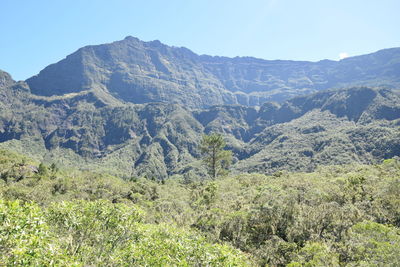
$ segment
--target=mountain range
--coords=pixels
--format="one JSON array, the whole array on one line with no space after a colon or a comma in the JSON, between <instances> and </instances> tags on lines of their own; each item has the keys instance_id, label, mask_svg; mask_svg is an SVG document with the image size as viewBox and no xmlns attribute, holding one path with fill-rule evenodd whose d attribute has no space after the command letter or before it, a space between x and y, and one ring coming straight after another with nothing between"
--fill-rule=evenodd
<instances>
[{"instance_id":1,"label":"mountain range","mask_svg":"<svg viewBox=\"0 0 400 267\"><path fill-rule=\"evenodd\" d=\"M253 172L272 173L284 170L311 171L321 165L343 164L352 162L371 163L400 155L400 48L385 49L372 54L348 58L340 61L323 60L318 62L279 60L272 61L246 57L229 58L198 55L185 48L170 47L157 41L143 42L133 37L128 37L123 40L108 44L84 47L57 63L48 66L37 75L24 81L15 82L5 71L0 71L0 147L17 151L47 162L54 162L62 166L78 166L82 169L92 169L109 172L123 176L143 176L156 179L163 179L173 175L182 175L190 178L192 174L207 175L201 164L199 144L203 134L214 132L222 133L234 155L233 172Z\"/></svg>"},{"instance_id":2,"label":"mountain range","mask_svg":"<svg viewBox=\"0 0 400 267\"><path fill-rule=\"evenodd\" d=\"M158 41L145 42L133 37L127 37L123 40L107 44L83 47L59 62L48 66L37 75L27 80L32 93L43 96L60 95L90 91L111 102L115 99L138 104L152 102L178 103L191 108L205 108L213 105L230 104L239 104L249 106L260 106L267 101L282 101L289 98L316 92L323 89L365 85L383 86L398 86L400 82L400 48L382 50L368 55L347 58L340 61L324 60L317 62L282 60L266 60L248 57L239 57L233 58L198 55L188 49L168 46Z\"/></svg>"}]
</instances>

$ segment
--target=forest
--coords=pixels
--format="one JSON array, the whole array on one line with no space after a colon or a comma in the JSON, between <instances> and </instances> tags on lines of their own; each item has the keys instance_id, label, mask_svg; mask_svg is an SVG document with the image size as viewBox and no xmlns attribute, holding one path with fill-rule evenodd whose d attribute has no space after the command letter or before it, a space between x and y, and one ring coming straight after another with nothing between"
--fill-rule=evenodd
<instances>
[{"instance_id":1,"label":"forest","mask_svg":"<svg viewBox=\"0 0 400 267\"><path fill-rule=\"evenodd\" d=\"M220 175L215 179L202 179L195 176L184 175L161 181L132 177L124 179L95 172L59 168L54 164L49 166L22 155L2 149L0 155L0 234L0 266L86 266L90 265L115 266L337 266L399 266L400 259L400 160L396 158L386 160L379 164L369 165L358 164L322 166L310 173L279 171L271 175L257 174Z\"/></svg>"}]
</instances>

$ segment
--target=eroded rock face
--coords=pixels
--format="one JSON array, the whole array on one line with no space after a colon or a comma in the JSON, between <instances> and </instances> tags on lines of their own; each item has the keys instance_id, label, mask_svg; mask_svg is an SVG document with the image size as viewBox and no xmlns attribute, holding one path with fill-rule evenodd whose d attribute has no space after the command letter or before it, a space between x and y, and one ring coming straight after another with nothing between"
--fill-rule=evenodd
<instances>
[{"instance_id":1,"label":"eroded rock face","mask_svg":"<svg viewBox=\"0 0 400 267\"><path fill-rule=\"evenodd\" d=\"M158 41L145 42L133 37L128 37L123 40L107 44L84 47L57 63L47 67L37 75L27 80L33 94L48 96L75 93L88 90L96 91L122 101L137 103L162 102L182 104L190 108L201 108L224 104L240 104L250 106L260 106L267 101L281 102L289 98L314 92L327 88L360 85L386 85L395 86L400 85L400 48L382 50L368 55L349 58L337 62L326 60L315 62L280 60L265 60L247 57L228 58L224 57L199 56L188 49L168 46Z\"/></svg>"}]
</instances>

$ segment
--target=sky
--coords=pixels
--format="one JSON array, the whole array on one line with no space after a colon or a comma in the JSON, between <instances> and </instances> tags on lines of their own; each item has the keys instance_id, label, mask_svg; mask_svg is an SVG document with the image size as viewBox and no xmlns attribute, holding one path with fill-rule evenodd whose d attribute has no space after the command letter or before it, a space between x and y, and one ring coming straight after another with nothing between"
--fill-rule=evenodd
<instances>
[{"instance_id":1,"label":"sky","mask_svg":"<svg viewBox=\"0 0 400 267\"><path fill-rule=\"evenodd\" d=\"M8 72L17 80L24 80L36 74L48 65L59 61L83 46L113 42L129 36L135 36L144 41L159 40L167 45L184 46L199 54L226 56L251 56L266 59L282 59L316 61L324 59L338 60L345 57L371 53L381 49L400 46L400 0L141 0L0 0L0 69Z\"/></svg>"}]
</instances>

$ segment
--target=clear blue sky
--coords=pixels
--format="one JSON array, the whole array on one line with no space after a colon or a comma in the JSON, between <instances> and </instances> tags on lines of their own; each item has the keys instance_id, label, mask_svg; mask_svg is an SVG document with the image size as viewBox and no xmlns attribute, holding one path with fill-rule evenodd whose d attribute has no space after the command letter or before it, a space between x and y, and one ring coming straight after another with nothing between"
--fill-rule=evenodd
<instances>
[{"instance_id":1,"label":"clear blue sky","mask_svg":"<svg viewBox=\"0 0 400 267\"><path fill-rule=\"evenodd\" d=\"M0 69L7 71L17 80L25 79L36 74L47 65L58 61L83 46L91 44L100 44L122 39L129 35L134 36L146 41L157 39L169 45L184 46L199 54L205 54L227 56L252 56L267 59L285 59L317 61L323 59L338 59L340 53L346 53L351 56L374 52L380 49L400 46L400 0L141 0L0 0Z\"/></svg>"}]
</instances>

